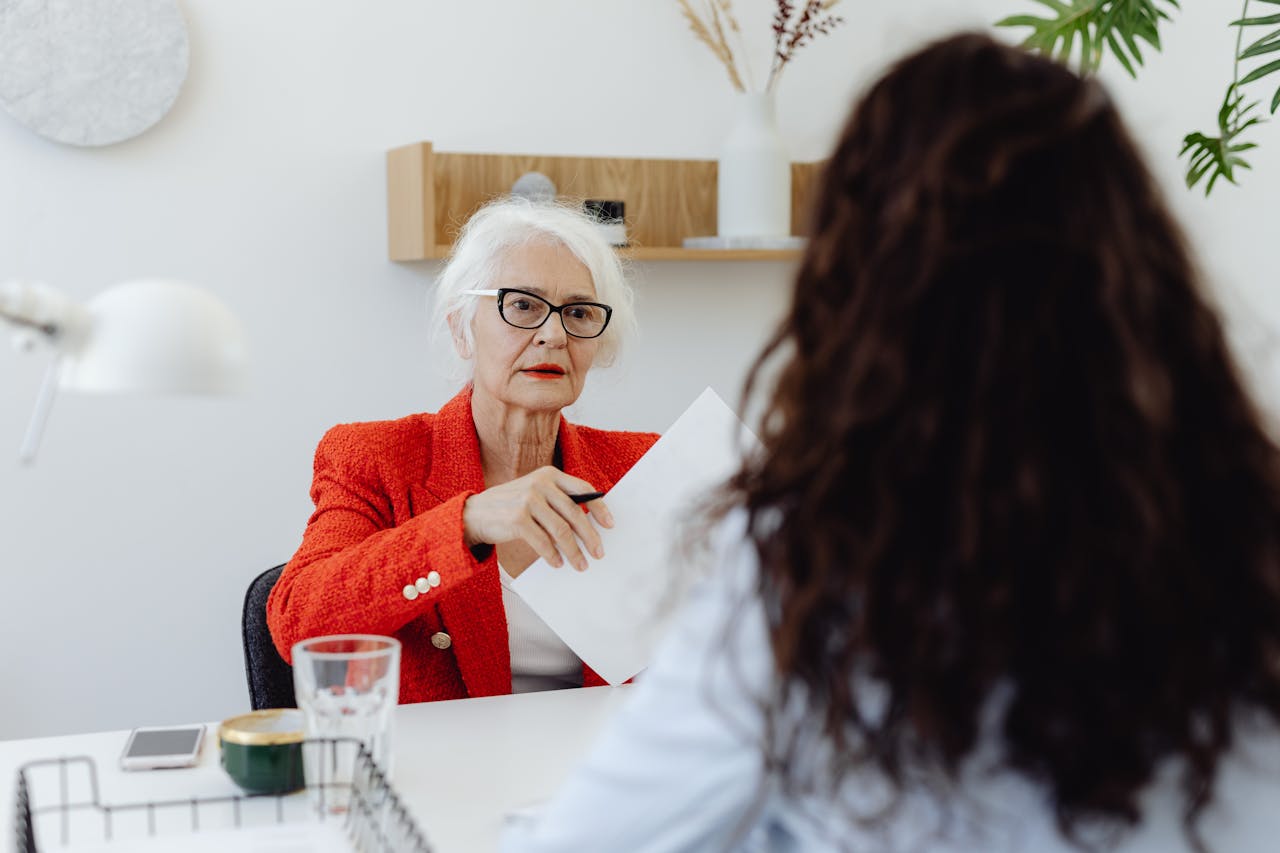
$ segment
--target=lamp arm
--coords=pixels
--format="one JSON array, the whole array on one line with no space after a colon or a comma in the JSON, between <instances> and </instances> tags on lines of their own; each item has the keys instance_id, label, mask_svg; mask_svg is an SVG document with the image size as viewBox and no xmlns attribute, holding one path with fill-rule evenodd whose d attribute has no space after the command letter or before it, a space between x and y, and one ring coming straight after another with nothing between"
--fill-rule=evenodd
<instances>
[{"instance_id":1,"label":"lamp arm","mask_svg":"<svg viewBox=\"0 0 1280 853\"><path fill-rule=\"evenodd\" d=\"M55 354L46 371L32 416L19 451L19 460L28 466L33 462L42 437L59 383L60 362L63 355L80 347L86 337L90 321L89 310L44 284L16 281L0 282L0 318L24 329L38 332L55 345Z\"/></svg>"},{"instance_id":2,"label":"lamp arm","mask_svg":"<svg viewBox=\"0 0 1280 853\"><path fill-rule=\"evenodd\" d=\"M33 463L47 424L53 401L57 391L60 356L56 353L47 368L28 427L19 450L18 458L22 464L29 465Z\"/></svg>"}]
</instances>

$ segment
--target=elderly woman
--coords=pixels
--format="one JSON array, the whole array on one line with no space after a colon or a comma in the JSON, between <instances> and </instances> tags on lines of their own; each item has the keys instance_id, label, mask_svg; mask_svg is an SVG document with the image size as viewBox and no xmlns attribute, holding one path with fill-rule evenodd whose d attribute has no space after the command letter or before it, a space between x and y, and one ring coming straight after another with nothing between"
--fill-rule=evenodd
<instances>
[{"instance_id":1,"label":"elderly woman","mask_svg":"<svg viewBox=\"0 0 1280 853\"><path fill-rule=\"evenodd\" d=\"M326 432L316 451L311 495L315 505L299 547L268 599L268 622L279 653L288 661L293 644L310 636L342 633L393 635L403 643L400 702L416 702L603 684L508 586L540 556L556 567L588 568L588 557L604 555L596 525L613 525L604 500L574 501L611 488L657 439L655 434L603 431L569 424L560 411L577 400L592 366L611 363L631 325L631 294L618 260L590 220L570 209L505 200L485 207L468 222L437 285L436 318L456 353L471 366L473 380L435 414L415 414L397 420L339 425Z\"/></svg>"}]
</instances>

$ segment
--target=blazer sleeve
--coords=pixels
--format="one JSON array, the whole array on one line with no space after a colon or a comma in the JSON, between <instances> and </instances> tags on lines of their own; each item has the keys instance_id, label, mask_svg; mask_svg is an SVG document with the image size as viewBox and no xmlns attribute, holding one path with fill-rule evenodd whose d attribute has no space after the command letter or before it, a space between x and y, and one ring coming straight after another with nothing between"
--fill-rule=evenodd
<instances>
[{"instance_id":1,"label":"blazer sleeve","mask_svg":"<svg viewBox=\"0 0 1280 853\"><path fill-rule=\"evenodd\" d=\"M304 533L301 546L286 567L267 601L268 624L278 652L290 663L292 645L309 637L340 633L393 634L470 577L482 566L465 544L462 506L473 492L461 492L397 526L388 489L379 470L377 453L354 453L344 427L335 427L325 434L316 451L312 496L315 506ZM405 595L405 588L416 585L425 589L411 599Z\"/></svg>"},{"instance_id":2,"label":"blazer sleeve","mask_svg":"<svg viewBox=\"0 0 1280 853\"><path fill-rule=\"evenodd\" d=\"M611 718L586 759L535 822L510 825L503 836L503 853L548 853L567 850L688 851L740 849L737 842L757 834L767 778L763 774L761 696L772 675L771 655L766 638L763 611L757 603L742 609L752 590L740 583L725 584L717 577L695 590L657 652L652 666L639 679L625 705ZM736 574L744 566L725 567Z\"/></svg>"}]
</instances>

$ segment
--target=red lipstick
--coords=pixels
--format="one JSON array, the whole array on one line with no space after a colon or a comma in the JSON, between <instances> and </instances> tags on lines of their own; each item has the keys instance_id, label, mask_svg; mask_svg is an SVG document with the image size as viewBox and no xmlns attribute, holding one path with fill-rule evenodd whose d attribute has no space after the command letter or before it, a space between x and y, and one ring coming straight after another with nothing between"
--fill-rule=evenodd
<instances>
[{"instance_id":1,"label":"red lipstick","mask_svg":"<svg viewBox=\"0 0 1280 853\"><path fill-rule=\"evenodd\" d=\"M555 379L562 378L566 372L562 366L550 363L541 363L522 369L522 373L538 379Z\"/></svg>"}]
</instances>

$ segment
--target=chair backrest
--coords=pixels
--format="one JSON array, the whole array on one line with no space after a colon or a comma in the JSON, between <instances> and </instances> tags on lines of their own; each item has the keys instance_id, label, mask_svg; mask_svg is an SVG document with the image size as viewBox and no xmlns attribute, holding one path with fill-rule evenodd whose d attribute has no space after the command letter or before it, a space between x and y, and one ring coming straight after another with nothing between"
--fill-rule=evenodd
<instances>
[{"instance_id":1,"label":"chair backrest","mask_svg":"<svg viewBox=\"0 0 1280 853\"><path fill-rule=\"evenodd\" d=\"M242 614L242 633L246 674L252 709L296 707L292 668L277 652L267 625L266 608L268 598L284 567L282 563L263 572L250 583L245 596Z\"/></svg>"}]
</instances>

